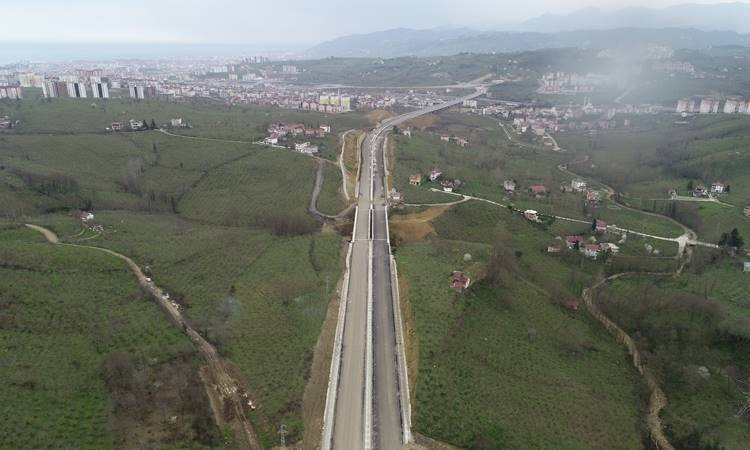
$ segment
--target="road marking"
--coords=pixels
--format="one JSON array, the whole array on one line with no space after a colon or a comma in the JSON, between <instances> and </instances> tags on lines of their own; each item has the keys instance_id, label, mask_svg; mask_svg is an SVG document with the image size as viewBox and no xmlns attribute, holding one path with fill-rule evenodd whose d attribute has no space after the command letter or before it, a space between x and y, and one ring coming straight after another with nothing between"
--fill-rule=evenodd
<instances>
[{"instance_id":1,"label":"road marking","mask_svg":"<svg viewBox=\"0 0 750 450\"><path fill-rule=\"evenodd\" d=\"M372 396L373 386L373 286L372 282L373 276L373 266L372 262L373 254L373 243L370 239L368 251L368 284L367 307L366 332L366 369L365 400L364 433L364 450L372 450L372 424L373 400Z\"/></svg>"}]
</instances>

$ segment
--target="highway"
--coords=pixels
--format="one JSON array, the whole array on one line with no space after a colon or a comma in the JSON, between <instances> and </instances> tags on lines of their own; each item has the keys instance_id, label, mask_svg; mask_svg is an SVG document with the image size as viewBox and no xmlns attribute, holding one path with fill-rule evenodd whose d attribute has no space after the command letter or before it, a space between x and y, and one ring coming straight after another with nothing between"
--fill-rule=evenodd
<instances>
[{"instance_id":1,"label":"highway","mask_svg":"<svg viewBox=\"0 0 750 450\"><path fill-rule=\"evenodd\" d=\"M386 133L393 127L416 117L447 108L484 94L487 89L482 86L476 86L476 92L471 95L387 119L367 135L361 147L361 167L356 196L357 201L352 238L350 246L334 345L321 445L321 449L399 449L411 439L409 392L401 334L400 317L397 313L398 299L395 293L392 258L389 237L386 174L383 146Z\"/></svg>"}]
</instances>

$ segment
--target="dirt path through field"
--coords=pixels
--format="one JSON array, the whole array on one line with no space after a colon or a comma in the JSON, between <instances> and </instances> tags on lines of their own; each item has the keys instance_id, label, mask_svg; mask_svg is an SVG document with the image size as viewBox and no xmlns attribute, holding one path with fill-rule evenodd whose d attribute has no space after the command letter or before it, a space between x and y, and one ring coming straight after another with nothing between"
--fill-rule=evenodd
<instances>
[{"instance_id":1,"label":"dirt path through field","mask_svg":"<svg viewBox=\"0 0 750 450\"><path fill-rule=\"evenodd\" d=\"M261 449L260 445L247 414L251 408L249 396L242 383L230 374L230 368L220 357L214 346L197 333L183 317L176 305L169 301L168 295L142 272L139 266L129 257L105 248L85 245L61 243L57 235L49 229L34 224L26 224L27 227L41 233L52 244L91 249L109 254L125 261L136 277L139 285L151 295L168 315L174 324L180 327L189 337L206 362L203 380L208 382L205 386L211 401L212 406L221 405L222 410L218 411L214 408L214 414L217 424L227 423L233 428L238 446L244 449Z\"/></svg>"}]
</instances>

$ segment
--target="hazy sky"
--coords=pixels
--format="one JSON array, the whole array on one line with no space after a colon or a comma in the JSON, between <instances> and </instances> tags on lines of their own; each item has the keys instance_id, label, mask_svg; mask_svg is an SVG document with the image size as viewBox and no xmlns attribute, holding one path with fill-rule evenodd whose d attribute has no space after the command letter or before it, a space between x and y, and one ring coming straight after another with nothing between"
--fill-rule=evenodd
<instances>
[{"instance_id":1,"label":"hazy sky","mask_svg":"<svg viewBox=\"0 0 750 450\"><path fill-rule=\"evenodd\" d=\"M136 42L279 44L312 45L324 40L347 34L368 32L398 27L427 28L446 25L490 28L519 21L548 12L561 13L589 6L611 9L629 6L659 7L688 2L697 3L721 3L721 0L436 0L234 0L126 0L122 1L90 0L2 0L2 25L0 29L0 46L13 42Z\"/></svg>"}]
</instances>

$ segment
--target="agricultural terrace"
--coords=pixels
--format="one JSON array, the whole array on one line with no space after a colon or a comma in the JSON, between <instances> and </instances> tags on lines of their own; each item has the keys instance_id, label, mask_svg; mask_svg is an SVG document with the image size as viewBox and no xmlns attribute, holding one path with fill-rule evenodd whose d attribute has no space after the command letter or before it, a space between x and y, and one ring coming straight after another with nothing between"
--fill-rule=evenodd
<instances>
[{"instance_id":1,"label":"agricultural terrace","mask_svg":"<svg viewBox=\"0 0 750 450\"><path fill-rule=\"evenodd\" d=\"M289 115L293 112L248 107L241 108L202 104L182 104L118 101L86 103L32 100L20 103L22 126L0 136L0 217L11 223L36 223L52 228L64 241L110 248L133 258L181 307L185 316L237 369L257 407L251 418L264 447L278 442L277 429L284 422L290 443L301 440L304 428L302 401L315 347L327 309L341 275L340 235L323 229L308 211L319 161L299 153L247 143L174 137L156 131L103 133L109 122L133 116L148 120L154 115L158 123L172 116L190 118L194 128L182 131L204 136L253 140L266 123L297 120L316 123L326 121L337 131L350 126L357 116L329 116L306 114L304 118ZM319 207L334 215L343 204L339 167L326 161ZM93 213L95 218L84 225L75 214L80 208ZM104 277L96 283L103 289L113 289ZM169 329L166 318L156 316L162 325ZM26 272L12 271L14 278Z\"/></svg>"},{"instance_id":2,"label":"agricultural terrace","mask_svg":"<svg viewBox=\"0 0 750 450\"><path fill-rule=\"evenodd\" d=\"M401 296L407 319L411 378L416 396L414 427L419 433L463 447L480 448L634 448L640 446L641 432L639 379L629 363L624 349L582 311L569 310L560 305L566 300L576 297L601 269L600 263L585 260L576 252L566 252L558 257L546 256L542 244L554 239L552 234L501 207L473 201L451 207L428 223L435 234L426 240L408 242L404 237L396 250ZM473 281L468 290L458 293L450 288L452 270L463 270Z\"/></svg>"},{"instance_id":3,"label":"agricultural terrace","mask_svg":"<svg viewBox=\"0 0 750 450\"><path fill-rule=\"evenodd\" d=\"M203 386L198 377L197 356L189 339L167 321L156 304L140 290L130 270L121 260L94 250L50 245L36 231L5 225L0 230L0 297L3 307L0 317L0 339L3 343L3 363L0 368L4 388L0 390L0 401L6 406L0 428L4 448L48 447L50 443L67 448L134 448L151 446L168 447L216 448L222 446L221 432L216 428ZM168 430L163 427L165 422L171 423Z\"/></svg>"}]
</instances>

